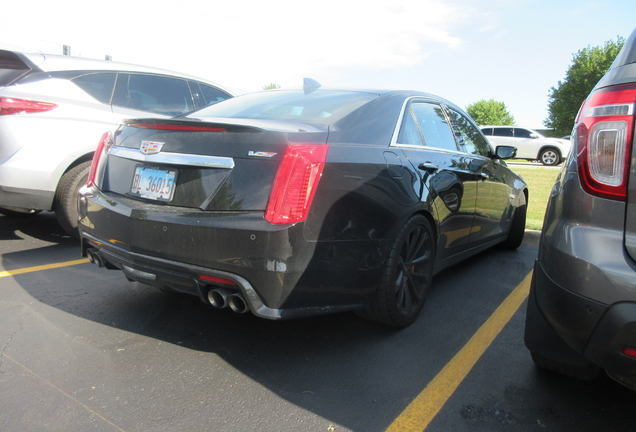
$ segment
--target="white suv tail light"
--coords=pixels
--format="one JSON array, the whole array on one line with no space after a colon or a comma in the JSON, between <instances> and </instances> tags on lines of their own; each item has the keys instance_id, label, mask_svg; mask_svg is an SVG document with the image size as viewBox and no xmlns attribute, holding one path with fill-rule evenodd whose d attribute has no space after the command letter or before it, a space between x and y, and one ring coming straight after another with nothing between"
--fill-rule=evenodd
<instances>
[{"instance_id":1,"label":"white suv tail light","mask_svg":"<svg viewBox=\"0 0 636 432\"><path fill-rule=\"evenodd\" d=\"M0 115L22 114L26 114L50 111L56 108L58 106L53 103L38 101L14 98L6 97L0 97Z\"/></svg>"}]
</instances>

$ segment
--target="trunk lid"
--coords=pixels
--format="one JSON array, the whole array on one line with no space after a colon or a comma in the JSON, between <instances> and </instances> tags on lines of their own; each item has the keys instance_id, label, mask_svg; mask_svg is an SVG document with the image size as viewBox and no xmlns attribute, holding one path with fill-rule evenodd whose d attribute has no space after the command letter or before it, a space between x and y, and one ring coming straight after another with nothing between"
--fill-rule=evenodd
<instances>
[{"instance_id":1,"label":"trunk lid","mask_svg":"<svg viewBox=\"0 0 636 432\"><path fill-rule=\"evenodd\" d=\"M117 131L114 144L109 151L101 187L105 191L127 196L149 203L170 207L187 208L211 211L264 211L278 167L289 145L326 143L328 130L306 125L281 125L274 122L230 119L202 122L197 120L175 119L167 120L145 119L141 120L130 120Z\"/></svg>"}]
</instances>

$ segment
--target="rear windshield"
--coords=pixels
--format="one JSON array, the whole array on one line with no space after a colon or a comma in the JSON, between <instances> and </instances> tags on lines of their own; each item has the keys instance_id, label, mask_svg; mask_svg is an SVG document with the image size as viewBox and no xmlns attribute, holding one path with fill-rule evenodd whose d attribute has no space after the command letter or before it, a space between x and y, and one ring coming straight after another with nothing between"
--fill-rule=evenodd
<instances>
[{"instance_id":1,"label":"rear windshield","mask_svg":"<svg viewBox=\"0 0 636 432\"><path fill-rule=\"evenodd\" d=\"M236 118L289 121L312 124L328 125L336 122L363 105L379 96L375 94L359 92L329 91L319 90L306 95L301 91L282 91L270 90L241 96L224 101L191 114L187 117L202 119L213 118Z\"/></svg>"},{"instance_id":2,"label":"rear windshield","mask_svg":"<svg viewBox=\"0 0 636 432\"><path fill-rule=\"evenodd\" d=\"M633 63L636 63L636 28L630 36L617 56L610 69L617 67L622 66Z\"/></svg>"},{"instance_id":3,"label":"rear windshield","mask_svg":"<svg viewBox=\"0 0 636 432\"><path fill-rule=\"evenodd\" d=\"M0 86L5 86L10 84L30 71L31 69L24 61L24 60L14 53L9 51L0 50Z\"/></svg>"}]
</instances>

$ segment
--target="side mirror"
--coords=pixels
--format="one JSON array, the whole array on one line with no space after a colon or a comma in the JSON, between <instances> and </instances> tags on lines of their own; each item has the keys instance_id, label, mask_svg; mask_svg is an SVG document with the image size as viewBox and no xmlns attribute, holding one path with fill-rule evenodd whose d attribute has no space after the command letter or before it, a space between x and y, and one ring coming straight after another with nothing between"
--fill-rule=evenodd
<instances>
[{"instance_id":1,"label":"side mirror","mask_svg":"<svg viewBox=\"0 0 636 432\"><path fill-rule=\"evenodd\" d=\"M539 137L538 135L534 133L530 133L530 138L533 139L538 139Z\"/></svg>"},{"instance_id":2,"label":"side mirror","mask_svg":"<svg viewBox=\"0 0 636 432\"><path fill-rule=\"evenodd\" d=\"M517 148L512 146L497 146L496 149L496 158L499 159L511 159L515 157L517 153Z\"/></svg>"}]
</instances>

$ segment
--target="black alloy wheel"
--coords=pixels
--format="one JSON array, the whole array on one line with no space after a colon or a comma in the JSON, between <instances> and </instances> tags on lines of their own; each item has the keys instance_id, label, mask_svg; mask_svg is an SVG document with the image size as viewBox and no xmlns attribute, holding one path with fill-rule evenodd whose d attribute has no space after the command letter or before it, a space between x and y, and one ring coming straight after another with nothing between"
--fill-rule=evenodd
<instances>
[{"instance_id":1,"label":"black alloy wheel","mask_svg":"<svg viewBox=\"0 0 636 432\"><path fill-rule=\"evenodd\" d=\"M415 321L424 304L432 282L435 251L435 243L432 229L427 219L421 215L414 215L407 221L398 234L389 253L377 291L371 303L361 315L370 319L398 327L404 327Z\"/></svg>"}]
</instances>

